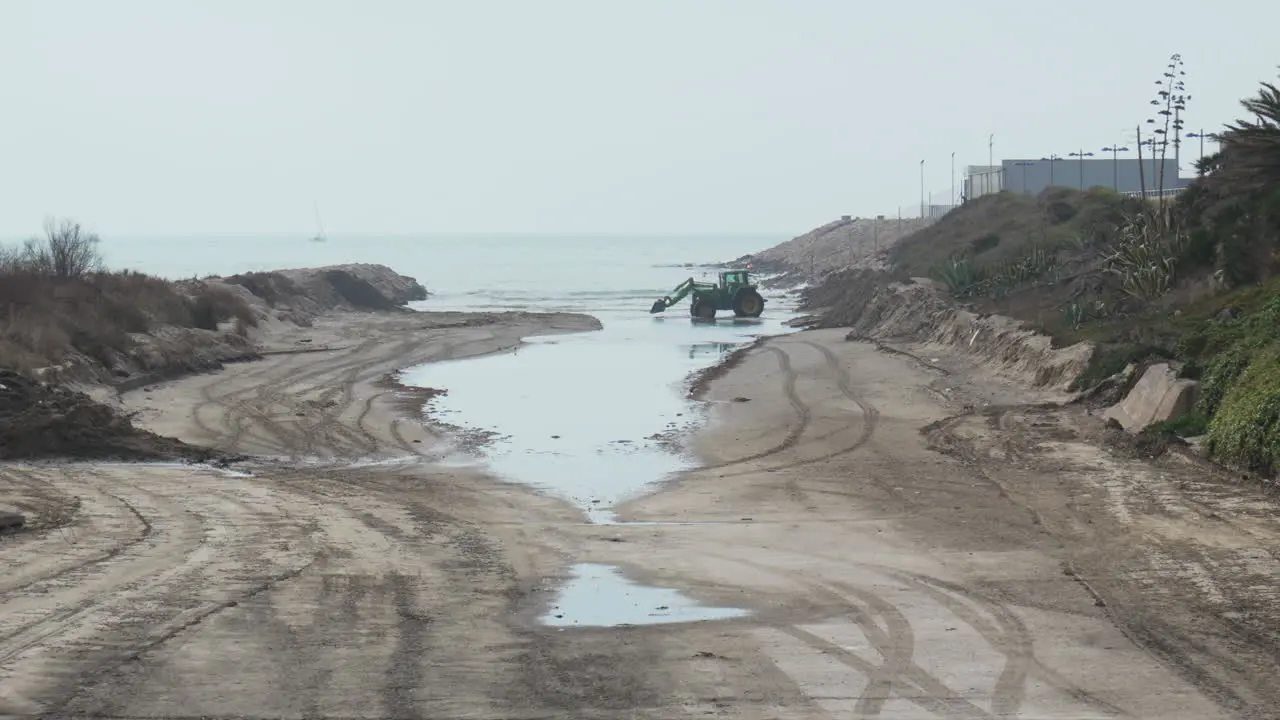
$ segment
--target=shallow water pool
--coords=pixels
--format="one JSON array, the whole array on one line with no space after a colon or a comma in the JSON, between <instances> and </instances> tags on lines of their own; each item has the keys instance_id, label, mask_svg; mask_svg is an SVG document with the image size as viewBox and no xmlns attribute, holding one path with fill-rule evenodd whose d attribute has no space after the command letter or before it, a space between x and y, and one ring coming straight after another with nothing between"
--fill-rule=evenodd
<instances>
[{"instance_id":1,"label":"shallow water pool","mask_svg":"<svg viewBox=\"0 0 1280 720\"><path fill-rule=\"evenodd\" d=\"M737 608L703 606L675 590L641 585L624 578L619 569L609 565L584 563L573 566L571 580L560 589L551 607L540 619L543 624L564 627L606 627L629 625L692 622L747 616L747 611Z\"/></svg>"},{"instance_id":2,"label":"shallow water pool","mask_svg":"<svg viewBox=\"0 0 1280 720\"><path fill-rule=\"evenodd\" d=\"M583 509L593 523L613 522L612 507L693 463L673 450L669 440L692 430L700 419L700 405L683 397L684 384L690 373L718 362L729 352L759 336L791 331L781 323L794 316L776 299L765 317L755 320L723 319L713 323L694 322L681 309L653 317L643 311L603 314L601 331L533 338L511 353L418 366L401 373L403 383L446 390L448 394L433 399L429 408L434 419L473 431L492 433L492 441L478 448L476 460L500 477L529 484L567 498Z\"/></svg>"}]
</instances>

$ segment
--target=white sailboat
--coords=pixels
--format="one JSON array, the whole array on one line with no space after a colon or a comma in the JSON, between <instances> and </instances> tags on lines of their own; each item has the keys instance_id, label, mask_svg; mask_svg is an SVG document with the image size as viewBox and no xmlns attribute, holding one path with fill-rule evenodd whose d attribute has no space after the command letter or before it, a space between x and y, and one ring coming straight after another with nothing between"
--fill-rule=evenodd
<instances>
[{"instance_id":1,"label":"white sailboat","mask_svg":"<svg viewBox=\"0 0 1280 720\"><path fill-rule=\"evenodd\" d=\"M325 242L327 238L324 231L318 208L318 203L314 203L316 220L318 230L318 234L312 237L310 241L317 242Z\"/></svg>"}]
</instances>

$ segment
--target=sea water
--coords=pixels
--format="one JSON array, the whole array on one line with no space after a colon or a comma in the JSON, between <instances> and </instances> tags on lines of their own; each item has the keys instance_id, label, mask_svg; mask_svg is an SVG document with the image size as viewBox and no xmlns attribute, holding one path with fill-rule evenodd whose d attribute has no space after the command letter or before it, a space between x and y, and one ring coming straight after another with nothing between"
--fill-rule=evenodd
<instances>
[{"instance_id":1,"label":"sea water","mask_svg":"<svg viewBox=\"0 0 1280 720\"><path fill-rule=\"evenodd\" d=\"M712 281L717 270L707 266L771 246L785 238L770 236L600 236L562 237L514 236L330 237L326 243L297 238L232 238L104 239L102 249L109 265L175 278L355 262L380 263L419 280L433 295L412 307L419 310L564 311L592 314L602 322L602 331L531 338L515 352L403 369L404 382L448 390L433 402L430 411L451 424L493 432L498 439L472 458L506 480L527 483L574 501L593 522L612 522L612 506L695 462L673 448L699 417L698 407L683 396L686 377L756 337L789 331L782 323L793 316L789 299L766 291L766 311L760 319L735 319L730 312L712 323L693 322L688 314L688 300L658 316L648 312L652 303L689 277Z\"/></svg>"},{"instance_id":2,"label":"sea water","mask_svg":"<svg viewBox=\"0 0 1280 720\"><path fill-rule=\"evenodd\" d=\"M405 381L448 390L429 410L448 423L495 432L499 439L473 459L505 479L530 484L574 501L591 522L613 522L612 507L696 462L670 442L691 431L701 409L683 395L688 376L758 336L788 332L784 322L794 316L790 299L766 291L766 311L760 319L723 317L712 323L691 321L687 300L663 314L649 315L650 304L689 277L713 281L716 270L708 266L777 244L782 237L468 237L331 238L322 244L295 238L168 238L107 240L102 248L109 265L175 278L358 262L384 264L423 283L433 295L414 309L481 311L517 310L582 312L599 318L601 331L530 338L513 353L404 368ZM741 608L705 608L675 590L637 585L611 565L577 564L540 621L553 626L572 627L703 621L742 616Z\"/></svg>"}]
</instances>

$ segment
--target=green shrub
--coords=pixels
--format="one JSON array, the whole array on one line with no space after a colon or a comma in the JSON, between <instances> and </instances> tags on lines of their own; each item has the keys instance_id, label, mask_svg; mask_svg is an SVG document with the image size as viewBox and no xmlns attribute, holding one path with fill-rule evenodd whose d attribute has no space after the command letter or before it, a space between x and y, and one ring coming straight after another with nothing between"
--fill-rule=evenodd
<instances>
[{"instance_id":1,"label":"green shrub","mask_svg":"<svg viewBox=\"0 0 1280 720\"><path fill-rule=\"evenodd\" d=\"M1177 377L1182 379L1199 380L1203 375L1205 368L1198 360L1190 360L1185 362L1177 373Z\"/></svg>"},{"instance_id":2,"label":"green shrub","mask_svg":"<svg viewBox=\"0 0 1280 720\"><path fill-rule=\"evenodd\" d=\"M1208 426L1208 449L1215 458L1237 467L1269 474L1275 467L1280 454L1280 357L1277 352L1277 345L1272 345L1253 356L1236 383L1229 386Z\"/></svg>"},{"instance_id":3,"label":"green shrub","mask_svg":"<svg viewBox=\"0 0 1280 720\"><path fill-rule=\"evenodd\" d=\"M1171 434L1181 437L1194 437L1205 434L1209 420L1202 413L1194 411L1181 417L1153 424L1143 431L1153 434Z\"/></svg>"},{"instance_id":4,"label":"green shrub","mask_svg":"<svg viewBox=\"0 0 1280 720\"><path fill-rule=\"evenodd\" d=\"M1208 335L1201 331L1197 331L1184 336L1177 341L1175 348L1175 354L1180 358L1189 360L1200 356L1206 348L1209 341Z\"/></svg>"},{"instance_id":5,"label":"green shrub","mask_svg":"<svg viewBox=\"0 0 1280 720\"><path fill-rule=\"evenodd\" d=\"M1061 201L1057 201L1049 204L1046 210L1049 219L1052 224L1057 225L1065 223L1074 218L1077 214L1077 208L1067 202Z\"/></svg>"},{"instance_id":6,"label":"green shrub","mask_svg":"<svg viewBox=\"0 0 1280 720\"><path fill-rule=\"evenodd\" d=\"M994 233L990 233L974 240L971 246L974 254L980 254L989 250L993 249L999 245L1000 241L1000 236Z\"/></svg>"},{"instance_id":7,"label":"green shrub","mask_svg":"<svg viewBox=\"0 0 1280 720\"><path fill-rule=\"evenodd\" d=\"M1217 253L1217 239L1213 233L1203 228L1196 228L1189 233L1185 249L1179 263L1192 268L1213 266Z\"/></svg>"},{"instance_id":8,"label":"green shrub","mask_svg":"<svg viewBox=\"0 0 1280 720\"><path fill-rule=\"evenodd\" d=\"M1196 409L1207 417L1213 417L1232 385L1250 364L1252 353L1246 345L1241 344L1232 347L1214 357L1206 366L1201 377L1200 395Z\"/></svg>"}]
</instances>

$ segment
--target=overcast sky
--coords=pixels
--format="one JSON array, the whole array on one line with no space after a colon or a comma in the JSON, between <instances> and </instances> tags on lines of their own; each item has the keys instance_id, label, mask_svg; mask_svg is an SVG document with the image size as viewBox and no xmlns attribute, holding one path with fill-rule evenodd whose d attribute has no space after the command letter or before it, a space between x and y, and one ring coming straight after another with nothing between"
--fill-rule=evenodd
<instances>
[{"instance_id":1,"label":"overcast sky","mask_svg":"<svg viewBox=\"0 0 1280 720\"><path fill-rule=\"evenodd\" d=\"M1191 95L1189 126L1213 128L1238 116L1238 100L1277 75L1280 2L1247 0L1218 15L1210 3L1173 0L1152 3L1002 1L702 0L0 0L0 235L29 234L50 214L74 216L106 234L313 233L316 201L329 234L381 232L800 232L839 216L914 212L919 200L919 160L926 159L927 186L939 203L951 195L950 153L958 167L986 163L988 134L995 133L995 157L1039 156L1132 141L1133 126L1148 116L1155 83L1172 52L1184 54Z\"/></svg>"}]
</instances>

